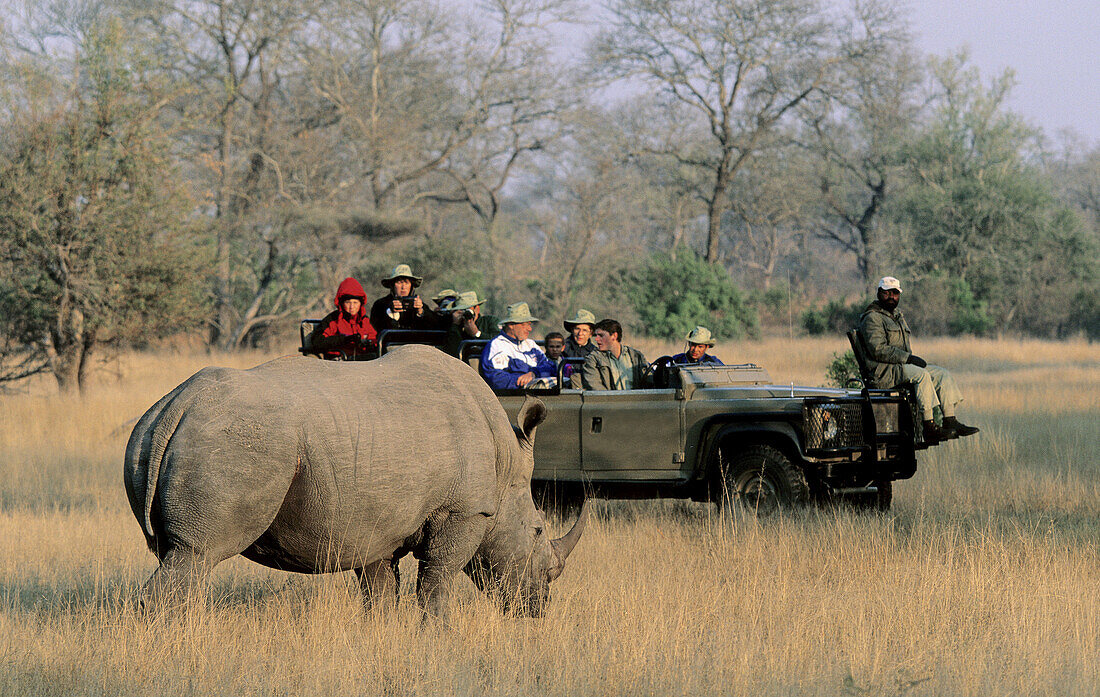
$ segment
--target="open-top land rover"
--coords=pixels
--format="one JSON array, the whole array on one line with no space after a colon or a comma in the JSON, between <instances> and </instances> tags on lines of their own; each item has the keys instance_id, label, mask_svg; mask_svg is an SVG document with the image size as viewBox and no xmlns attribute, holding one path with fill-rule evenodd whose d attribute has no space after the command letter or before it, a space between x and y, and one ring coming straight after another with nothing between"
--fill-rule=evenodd
<instances>
[{"instance_id":1,"label":"open-top land rover","mask_svg":"<svg viewBox=\"0 0 1100 697\"><path fill-rule=\"evenodd\" d=\"M773 384L766 370L754 364L723 366L674 366L669 369L666 388L601 391L562 388L530 391L545 402L550 414L537 433L533 484L549 505L566 505L583 495L616 498L660 497L743 505L764 512L817 500L841 499L860 507L889 508L894 480L909 478L916 472L916 451L925 447L915 427L909 391L851 390ZM506 411L514 418L524 399L522 391L497 392Z\"/></svg>"},{"instance_id":2,"label":"open-top land rover","mask_svg":"<svg viewBox=\"0 0 1100 697\"><path fill-rule=\"evenodd\" d=\"M842 389L775 384L765 369L755 364L720 366L664 366L654 388L612 391L576 389L562 373L568 362L559 369L557 384L550 388L495 392L513 421L527 395L538 396L548 408L548 417L537 431L533 484L538 498L548 507L566 509L583 497L630 498L679 498L744 506L762 513L817 501L841 500L861 508L889 508L893 481L912 477L916 470L916 452L929 446L923 441L911 390ZM380 336L380 351L401 343L439 343L444 333L389 331ZM460 355L474 368L486 341L464 341ZM307 340L303 321L303 353L310 353ZM858 342L852 341L859 362Z\"/></svg>"}]
</instances>

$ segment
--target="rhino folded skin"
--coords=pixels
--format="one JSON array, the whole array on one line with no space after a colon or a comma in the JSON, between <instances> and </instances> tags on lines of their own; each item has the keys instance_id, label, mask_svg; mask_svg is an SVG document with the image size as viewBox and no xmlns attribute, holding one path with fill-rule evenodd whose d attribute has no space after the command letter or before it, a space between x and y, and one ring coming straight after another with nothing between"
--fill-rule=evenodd
<instances>
[{"instance_id":1,"label":"rhino folded skin","mask_svg":"<svg viewBox=\"0 0 1100 697\"><path fill-rule=\"evenodd\" d=\"M128 498L148 544L161 562L143 590L146 600L172 599L176 590L202 580L214 565L237 554L273 568L305 573L362 570L413 552L420 561L419 601L429 611L442 612L447 578L460 570L482 569L480 586L500 594L506 606L524 614L539 615L549 596L549 582L559 576L585 525L581 519L565 537L550 541L542 513L535 508L530 489L535 431L546 415L545 405L533 398L524 403L514 429L493 392L468 365L430 347L409 345L369 363L324 362L304 357L284 357L247 370L205 367L156 403L136 424L126 449L124 477ZM368 579L385 578L374 571L359 576L369 597ZM393 591L396 583L379 583Z\"/></svg>"}]
</instances>

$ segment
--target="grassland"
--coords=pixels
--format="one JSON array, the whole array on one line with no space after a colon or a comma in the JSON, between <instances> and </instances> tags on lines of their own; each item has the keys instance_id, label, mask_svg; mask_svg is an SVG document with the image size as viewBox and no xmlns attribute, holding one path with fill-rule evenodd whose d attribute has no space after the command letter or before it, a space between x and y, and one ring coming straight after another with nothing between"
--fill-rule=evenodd
<instances>
[{"instance_id":1,"label":"grassland","mask_svg":"<svg viewBox=\"0 0 1100 697\"><path fill-rule=\"evenodd\" d=\"M794 695L1096 695L1100 689L1100 347L1080 343L927 340L920 354L954 369L969 398L960 415L982 426L981 435L935 449L924 456L916 478L896 485L894 510L884 517L821 509L762 521L717 515L711 506L673 502L603 503L555 590L548 616L534 621L504 617L461 582L447 624L423 624L408 600L390 615L363 615L348 574L308 578L271 571L236 558L214 572L209 607L144 623L132 611L132 597L155 566L126 502L121 482L121 458L131 419L202 364L251 366L267 356L127 355L79 401L57 397L46 382L0 400L0 695L211 695L526 695L773 694ZM719 356L764 364L777 382L820 384L828 359L844 345L836 340L771 340L718 346ZM649 356L673 347L639 342Z\"/></svg>"}]
</instances>

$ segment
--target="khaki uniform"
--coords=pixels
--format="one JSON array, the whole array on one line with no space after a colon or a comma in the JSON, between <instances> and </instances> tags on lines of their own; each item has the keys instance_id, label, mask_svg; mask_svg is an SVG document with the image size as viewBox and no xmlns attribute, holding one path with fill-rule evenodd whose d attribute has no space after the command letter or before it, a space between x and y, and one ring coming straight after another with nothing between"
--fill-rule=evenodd
<instances>
[{"instance_id":1,"label":"khaki uniform","mask_svg":"<svg viewBox=\"0 0 1100 697\"><path fill-rule=\"evenodd\" d=\"M581 377L582 388L588 390L612 390L619 381L618 369L615 361L608 352L598 350L589 354L582 368ZM650 386L651 374L648 363L643 354L630 346L622 346L620 358L631 364L631 374L626 381L634 389L646 388ZM574 388L576 386L576 373L573 377Z\"/></svg>"},{"instance_id":2,"label":"khaki uniform","mask_svg":"<svg viewBox=\"0 0 1100 697\"><path fill-rule=\"evenodd\" d=\"M860 319L859 332L873 377L873 388L892 388L900 384L914 384L917 399L924 420L932 420L934 407L940 406L944 417L955 416L955 406L964 399L953 377L945 368L929 364L925 369L906 362L912 354L910 346L910 328L900 310L889 313L876 302L872 302L865 310Z\"/></svg>"}]
</instances>

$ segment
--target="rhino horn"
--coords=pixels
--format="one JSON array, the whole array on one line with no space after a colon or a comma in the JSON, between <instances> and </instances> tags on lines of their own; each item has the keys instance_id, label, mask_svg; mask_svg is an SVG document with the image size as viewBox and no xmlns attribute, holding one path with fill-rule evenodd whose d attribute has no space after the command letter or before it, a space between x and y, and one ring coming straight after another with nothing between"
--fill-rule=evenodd
<instances>
[{"instance_id":1,"label":"rhino horn","mask_svg":"<svg viewBox=\"0 0 1100 697\"><path fill-rule=\"evenodd\" d=\"M577 520L569 532L561 538L550 541L558 560L559 568L563 567L568 557L578 542L584 530L588 518L590 507L587 498L583 503L582 508Z\"/></svg>"}]
</instances>

